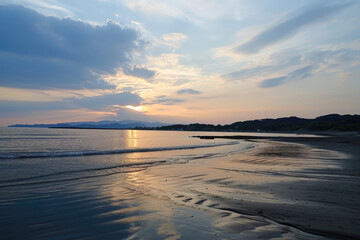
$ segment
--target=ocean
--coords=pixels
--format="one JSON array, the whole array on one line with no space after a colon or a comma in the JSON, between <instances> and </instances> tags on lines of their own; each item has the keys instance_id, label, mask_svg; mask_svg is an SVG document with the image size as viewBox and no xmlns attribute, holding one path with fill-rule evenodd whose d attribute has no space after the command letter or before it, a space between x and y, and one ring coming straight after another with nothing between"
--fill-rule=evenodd
<instances>
[{"instance_id":1,"label":"ocean","mask_svg":"<svg viewBox=\"0 0 360 240\"><path fill-rule=\"evenodd\" d=\"M190 132L147 131L131 130L102 130L23 128L0 128L0 165L0 186L19 185L37 183L63 181L73 179L86 178L118 173L125 171L134 171L148 167L152 165L184 163L194 159L225 154L229 151L240 151L250 148L253 144L231 140L225 140L205 141L191 136L202 133Z\"/></svg>"},{"instance_id":2,"label":"ocean","mask_svg":"<svg viewBox=\"0 0 360 240\"><path fill-rule=\"evenodd\" d=\"M311 210L314 204L320 217L326 218L328 210L341 211L332 204L336 199L330 197L330 204L315 206L320 202L316 192L311 192L314 196L305 195L302 186L306 186L312 190L319 188L314 182L328 181L328 171L336 171L342 168L336 161L347 157L339 152L314 148L300 144L222 139L206 140L192 137L198 135L239 135L239 133L192 132L170 131L65 129L19 128L0 128L0 239L331 239L320 231L315 223L316 230L308 230L295 223L299 216L301 207L309 205ZM284 222L283 210L288 208L294 210L294 215ZM241 133L245 135L276 136L280 134ZM296 196L296 189L304 196ZM274 149L284 155L276 155Z\"/></svg>"}]
</instances>

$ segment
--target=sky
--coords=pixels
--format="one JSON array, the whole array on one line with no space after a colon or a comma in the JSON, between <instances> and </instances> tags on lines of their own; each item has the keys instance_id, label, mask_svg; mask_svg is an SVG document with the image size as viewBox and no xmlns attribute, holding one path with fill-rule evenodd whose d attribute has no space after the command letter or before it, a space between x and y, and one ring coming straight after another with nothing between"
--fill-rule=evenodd
<instances>
[{"instance_id":1,"label":"sky","mask_svg":"<svg viewBox=\"0 0 360 240\"><path fill-rule=\"evenodd\" d=\"M306 0L300 1L278 0L79 0L0 0L0 125L111 120L129 120L158 121L170 123L202 123L225 124L245 120L294 116L309 118L332 113L347 114L360 114L360 1L342 0Z\"/></svg>"}]
</instances>

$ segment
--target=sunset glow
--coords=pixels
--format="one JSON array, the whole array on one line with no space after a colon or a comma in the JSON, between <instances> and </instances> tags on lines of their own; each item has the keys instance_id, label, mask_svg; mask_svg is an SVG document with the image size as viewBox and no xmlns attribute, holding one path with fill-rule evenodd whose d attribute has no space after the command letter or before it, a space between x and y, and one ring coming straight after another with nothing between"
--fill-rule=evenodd
<instances>
[{"instance_id":1,"label":"sunset glow","mask_svg":"<svg viewBox=\"0 0 360 240\"><path fill-rule=\"evenodd\" d=\"M326 0L287 1L280 0L240 1L211 1L203 0L191 2L154 0L150 1L135 0L131 1L58 1L2 0L0 11L2 17L0 39L0 126L24 122L46 122L50 113L59 117L58 122L70 120L74 114L62 114L67 111L88 111L89 120L142 120L183 123L198 122L218 124L225 124L242 120L296 116L310 118L331 113L348 114L360 113L360 44L360 29L356 23L360 21L360 1Z\"/></svg>"},{"instance_id":2,"label":"sunset glow","mask_svg":"<svg viewBox=\"0 0 360 240\"><path fill-rule=\"evenodd\" d=\"M139 106L135 106L137 107L129 105L128 105L124 107L126 107L126 108L140 112L141 112L145 111L145 107Z\"/></svg>"},{"instance_id":3,"label":"sunset glow","mask_svg":"<svg viewBox=\"0 0 360 240\"><path fill-rule=\"evenodd\" d=\"M360 173L360 0L60 0L0 0L0 239L136 239L161 240L192 239L301 240L360 239Z\"/></svg>"}]
</instances>

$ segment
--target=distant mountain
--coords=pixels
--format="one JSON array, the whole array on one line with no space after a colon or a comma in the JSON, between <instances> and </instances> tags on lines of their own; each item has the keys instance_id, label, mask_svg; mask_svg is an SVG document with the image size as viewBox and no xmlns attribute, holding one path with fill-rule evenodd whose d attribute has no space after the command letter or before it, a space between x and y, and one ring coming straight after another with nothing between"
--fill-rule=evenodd
<instances>
[{"instance_id":1,"label":"distant mountain","mask_svg":"<svg viewBox=\"0 0 360 240\"><path fill-rule=\"evenodd\" d=\"M347 115L331 114L329 115L321 116L314 119L309 119L294 117L289 117L273 119L264 119L245 121L241 121L226 125L199 124L199 123L184 125L186 124L178 124L174 125L158 122L149 122L129 120L117 121L83 122L72 122L52 124L37 124L31 125L21 124L11 125L8 127L26 127L49 128L75 128L126 129L145 129L168 130L197 131L277 131L346 131L360 131L360 115Z\"/></svg>"},{"instance_id":2,"label":"distant mountain","mask_svg":"<svg viewBox=\"0 0 360 240\"><path fill-rule=\"evenodd\" d=\"M9 125L9 127L20 127L41 128L90 128L113 129L122 129L145 128L154 128L168 125L170 124L158 122L150 122L130 120L124 120L122 121L110 121L88 122L71 122L52 124L35 124L31 125L25 124L21 124Z\"/></svg>"},{"instance_id":3,"label":"distant mountain","mask_svg":"<svg viewBox=\"0 0 360 240\"><path fill-rule=\"evenodd\" d=\"M158 127L157 130L173 130L196 131L360 131L360 115L347 115L331 114L329 115L321 116L314 119L307 119L295 117L290 117L274 119L264 119L247 121L237 122L227 125L222 125L200 124L198 123L186 125L178 124Z\"/></svg>"}]
</instances>

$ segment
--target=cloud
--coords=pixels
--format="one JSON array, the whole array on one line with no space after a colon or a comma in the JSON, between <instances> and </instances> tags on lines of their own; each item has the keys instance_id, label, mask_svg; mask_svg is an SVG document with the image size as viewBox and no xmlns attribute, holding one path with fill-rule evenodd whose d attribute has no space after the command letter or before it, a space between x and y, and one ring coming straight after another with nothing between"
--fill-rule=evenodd
<instances>
[{"instance_id":1,"label":"cloud","mask_svg":"<svg viewBox=\"0 0 360 240\"><path fill-rule=\"evenodd\" d=\"M282 76L284 77L272 78L266 79L262 81L259 85L260 88L270 88L278 86L282 84L287 80L287 76Z\"/></svg>"},{"instance_id":2,"label":"cloud","mask_svg":"<svg viewBox=\"0 0 360 240\"><path fill-rule=\"evenodd\" d=\"M139 96L136 94L128 92L121 92L123 93L110 94L91 97L79 98L81 99L73 98L69 100L75 104L75 105L89 109L96 110L100 110L113 105L125 106L126 105L139 105L143 99Z\"/></svg>"},{"instance_id":3,"label":"cloud","mask_svg":"<svg viewBox=\"0 0 360 240\"><path fill-rule=\"evenodd\" d=\"M170 33L168 34L164 34L162 37L164 41L179 41L187 39L187 36L185 34L181 33Z\"/></svg>"},{"instance_id":4,"label":"cloud","mask_svg":"<svg viewBox=\"0 0 360 240\"><path fill-rule=\"evenodd\" d=\"M135 66L128 68L124 68L123 71L126 75L129 75L137 77L148 80L149 79L153 78L155 75L155 71L150 70L145 67L137 66L135 64Z\"/></svg>"},{"instance_id":5,"label":"cloud","mask_svg":"<svg viewBox=\"0 0 360 240\"><path fill-rule=\"evenodd\" d=\"M273 68L273 66L258 66L260 67L248 68L242 69L238 71L236 71L222 75L221 77L226 81L230 82L231 81L239 81L237 80L245 81L249 79L250 78L260 76L267 73L267 72Z\"/></svg>"},{"instance_id":6,"label":"cloud","mask_svg":"<svg viewBox=\"0 0 360 240\"><path fill-rule=\"evenodd\" d=\"M170 1L156 0L123 0L122 3L127 7L133 11L143 12L158 17L168 17L180 19L181 21L185 21L198 26L206 26L209 22L209 20L215 20L220 18L224 16L229 17L233 17L237 19L241 18L242 13L244 10L242 6L235 0L218 1L200 0L192 1L174 0Z\"/></svg>"},{"instance_id":7,"label":"cloud","mask_svg":"<svg viewBox=\"0 0 360 240\"><path fill-rule=\"evenodd\" d=\"M182 89L178 91L177 90L177 94L199 94L202 92L196 91L198 90L188 89Z\"/></svg>"},{"instance_id":8,"label":"cloud","mask_svg":"<svg viewBox=\"0 0 360 240\"><path fill-rule=\"evenodd\" d=\"M317 50L309 51L304 50L301 52L293 52L286 50L267 56L261 58L264 60L251 62L243 67L242 69L225 74L220 77L227 82L244 81L258 81L264 79L274 79L267 81L277 85L281 84L284 80L284 79L278 77L274 78L273 76L285 76L287 73L295 71L293 75L297 74L296 69L301 69L305 66L313 66L317 73L324 73L350 71L350 69L359 65L360 63L360 42L355 41L335 45L317 46Z\"/></svg>"},{"instance_id":9,"label":"cloud","mask_svg":"<svg viewBox=\"0 0 360 240\"><path fill-rule=\"evenodd\" d=\"M313 66L308 66L301 68L294 71L285 76L280 77L276 78L271 78L263 80L259 85L260 88L270 88L278 86L292 80L304 79L310 77L311 75L311 71L315 69L315 67Z\"/></svg>"},{"instance_id":10,"label":"cloud","mask_svg":"<svg viewBox=\"0 0 360 240\"><path fill-rule=\"evenodd\" d=\"M152 121L153 119L145 114L141 112L135 111L127 108L121 107L115 110L115 115L111 116L107 116L103 119L110 120L127 120L132 119L130 120L148 121Z\"/></svg>"},{"instance_id":11,"label":"cloud","mask_svg":"<svg viewBox=\"0 0 360 240\"><path fill-rule=\"evenodd\" d=\"M148 103L142 104L145 105L161 104L164 105L174 105L178 103L185 102L185 100L183 99L170 98L166 98L162 96L160 97L156 97L158 98L154 101Z\"/></svg>"},{"instance_id":12,"label":"cloud","mask_svg":"<svg viewBox=\"0 0 360 240\"><path fill-rule=\"evenodd\" d=\"M116 87L104 81L98 76L93 74L89 68L77 62L65 61L54 59L50 59L33 56L25 56L5 53L0 55L0 76L1 80L0 85L2 86L9 87L35 89L51 89L55 88L64 89L81 89L85 88L92 89L106 89L113 88Z\"/></svg>"},{"instance_id":13,"label":"cloud","mask_svg":"<svg viewBox=\"0 0 360 240\"><path fill-rule=\"evenodd\" d=\"M19 112L40 111L61 110L74 109L77 107L69 102L59 101L48 102L30 101L0 101L0 113L2 113L2 116L6 116L10 112Z\"/></svg>"},{"instance_id":14,"label":"cloud","mask_svg":"<svg viewBox=\"0 0 360 240\"><path fill-rule=\"evenodd\" d=\"M176 49L180 47L180 46L183 42L185 40L188 38L185 34L181 33L168 33L163 35L162 38L161 44L171 47Z\"/></svg>"},{"instance_id":15,"label":"cloud","mask_svg":"<svg viewBox=\"0 0 360 240\"><path fill-rule=\"evenodd\" d=\"M352 5L353 2L348 1L345 1L334 4L329 5L315 5L305 11L278 24L265 30L243 44L235 48L235 51L240 53L247 54L253 54L258 52L262 49L279 42L294 35L302 28L309 25L314 24Z\"/></svg>"},{"instance_id":16,"label":"cloud","mask_svg":"<svg viewBox=\"0 0 360 240\"><path fill-rule=\"evenodd\" d=\"M121 106L132 105L138 105L144 100L136 94L127 92L121 92L123 93L109 94L90 97L76 98L66 98L61 101L42 102L36 101L0 101L0 113L2 112L31 111L41 111L60 110L64 110L84 108L93 110L97 111L106 109L112 111L114 110L108 107L115 105Z\"/></svg>"},{"instance_id":17,"label":"cloud","mask_svg":"<svg viewBox=\"0 0 360 240\"><path fill-rule=\"evenodd\" d=\"M56 0L2 0L2 5L11 4L20 4L26 7L29 7L45 15L50 16L55 16L59 17L60 16L62 17L75 16L74 12L72 8L64 4L59 2Z\"/></svg>"},{"instance_id":18,"label":"cloud","mask_svg":"<svg viewBox=\"0 0 360 240\"><path fill-rule=\"evenodd\" d=\"M156 98L161 99L162 98L166 98L168 96L164 95L159 95L161 96L157 96Z\"/></svg>"},{"instance_id":19,"label":"cloud","mask_svg":"<svg viewBox=\"0 0 360 240\"><path fill-rule=\"evenodd\" d=\"M356 66L360 64L360 45L358 46L349 46L342 48L333 49L329 49L317 51L315 51L305 54L304 59L305 61L320 65L320 67L327 71L333 71L339 69L335 67L347 68L348 67Z\"/></svg>"},{"instance_id":20,"label":"cloud","mask_svg":"<svg viewBox=\"0 0 360 240\"><path fill-rule=\"evenodd\" d=\"M286 54L280 52L269 56L264 56L259 60L255 58L255 61L251 61L241 69L237 71L235 71L222 75L221 78L228 82L253 80L256 79L263 78L271 74L283 71L284 69L288 71L287 69L295 67L302 64L303 56L290 53L292 54L284 53Z\"/></svg>"},{"instance_id":21,"label":"cloud","mask_svg":"<svg viewBox=\"0 0 360 240\"><path fill-rule=\"evenodd\" d=\"M59 88L66 89L81 89L86 88L97 89L115 88L101 78L101 74L113 74L120 68L127 68L131 64L132 56L135 51L141 51L144 47L144 42L140 39L136 30L122 27L115 23L109 21L106 25L95 26L79 21L75 21L68 18L62 19L44 16L34 11L19 5L0 5L0 70L1 86L5 86L22 88L43 89ZM149 76L150 72L135 67L134 74Z\"/></svg>"},{"instance_id":22,"label":"cloud","mask_svg":"<svg viewBox=\"0 0 360 240\"><path fill-rule=\"evenodd\" d=\"M178 86L191 81L194 82L202 79L204 75L201 71L201 69L195 65L185 65L180 63L180 61L184 56L179 54L171 53L164 53L157 56L148 56L146 60L147 60L147 66L152 69L156 70L156 81L168 84L174 86Z\"/></svg>"}]
</instances>

